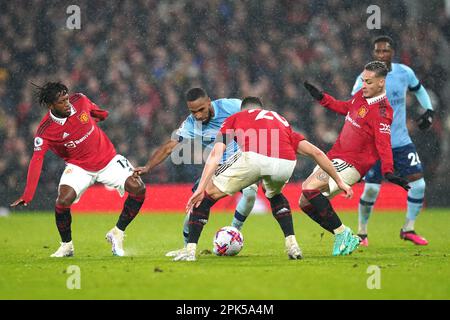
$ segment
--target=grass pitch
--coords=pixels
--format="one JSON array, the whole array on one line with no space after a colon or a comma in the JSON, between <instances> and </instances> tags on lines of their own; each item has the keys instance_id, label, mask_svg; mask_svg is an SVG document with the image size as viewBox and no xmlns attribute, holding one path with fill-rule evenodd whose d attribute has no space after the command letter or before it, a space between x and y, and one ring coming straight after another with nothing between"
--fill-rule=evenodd
<instances>
[{"instance_id":1,"label":"grass pitch","mask_svg":"<svg viewBox=\"0 0 450 320\"><path fill-rule=\"evenodd\" d=\"M182 247L181 231L183 214L141 215L129 226L125 243L126 257L112 257L110 246L104 239L106 232L116 223L117 215L74 215L72 225L75 250L75 257L58 259L48 257L58 248L59 237L54 222L53 213L18 213L5 217L0 217L0 299L273 299L450 299L450 212L442 210L426 210L420 216L416 227L431 243L425 247L419 247L399 239L399 230L404 220L404 213L374 213L371 219L369 232L370 248L360 248L349 257L331 257L333 238L303 214L294 213L294 224L298 240L304 254L304 260L290 261L284 251L284 236L272 215L250 215L243 229L245 247L237 257L218 257L211 254L201 254L197 262L174 262L164 256L165 252ZM232 214L213 214L205 228L199 243L198 252L211 248L213 235L217 228L231 224ZM67 280L73 275L68 266L79 266L81 289L67 289ZM380 270L380 289L368 289L367 283L374 274L367 271L370 265L378 266ZM356 213L342 213L340 218L356 232L357 218Z\"/></svg>"}]
</instances>

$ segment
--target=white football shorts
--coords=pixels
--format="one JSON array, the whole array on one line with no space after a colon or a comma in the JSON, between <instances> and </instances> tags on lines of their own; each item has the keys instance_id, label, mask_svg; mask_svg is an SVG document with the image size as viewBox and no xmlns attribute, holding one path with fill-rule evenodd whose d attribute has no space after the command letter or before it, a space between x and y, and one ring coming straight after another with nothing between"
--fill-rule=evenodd
<instances>
[{"instance_id":1,"label":"white football shorts","mask_svg":"<svg viewBox=\"0 0 450 320\"><path fill-rule=\"evenodd\" d=\"M333 165L338 173L341 177L344 182L349 185L352 186L360 181L361 179L360 173L350 164L341 159L331 159ZM328 182L329 190L328 192L322 192L323 195L330 199L331 199L342 191L338 186L336 182L330 177ZM315 172L321 168L317 165L312 172Z\"/></svg>"},{"instance_id":2,"label":"white football shorts","mask_svg":"<svg viewBox=\"0 0 450 320\"><path fill-rule=\"evenodd\" d=\"M116 155L108 164L106 167L96 172L87 171L73 164L68 163L65 168L60 180L59 185L67 185L71 187L75 190L77 197L74 203L78 202L83 193L96 182L101 183L108 187L116 189L122 198L125 192L125 182L129 176L133 175L133 167L126 158L121 155Z\"/></svg>"},{"instance_id":3,"label":"white football shorts","mask_svg":"<svg viewBox=\"0 0 450 320\"><path fill-rule=\"evenodd\" d=\"M253 152L240 152L235 155L217 169L213 179L214 184L221 192L231 195L263 179L263 185L266 197L271 198L281 192L283 188L289 180L294 170L296 164L296 160L289 160L269 157Z\"/></svg>"}]
</instances>

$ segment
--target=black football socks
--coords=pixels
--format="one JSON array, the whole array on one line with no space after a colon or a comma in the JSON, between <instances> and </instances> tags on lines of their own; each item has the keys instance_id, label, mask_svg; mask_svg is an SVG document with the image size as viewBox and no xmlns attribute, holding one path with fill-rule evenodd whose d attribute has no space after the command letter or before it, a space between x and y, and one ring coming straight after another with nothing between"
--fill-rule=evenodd
<instances>
[{"instance_id":1,"label":"black football socks","mask_svg":"<svg viewBox=\"0 0 450 320\"><path fill-rule=\"evenodd\" d=\"M192 211L189 216L189 228L188 243L198 243L198 241L204 226L208 221L211 207L217 202L212 198L205 192L205 197L197 208L193 207Z\"/></svg>"},{"instance_id":2,"label":"black football socks","mask_svg":"<svg viewBox=\"0 0 450 320\"><path fill-rule=\"evenodd\" d=\"M312 190L303 190L302 192L305 197L314 208L316 210L309 209L306 207L302 209L315 221L320 224L323 228L332 233L332 232L343 224L332 207L330 201L317 189ZM304 210L307 209L307 211Z\"/></svg>"},{"instance_id":3,"label":"black football socks","mask_svg":"<svg viewBox=\"0 0 450 320\"><path fill-rule=\"evenodd\" d=\"M283 194L280 193L269 199L268 199L270 203L273 215L279 224L285 236L286 237L294 234L293 222L291 213L291 209L288 201Z\"/></svg>"},{"instance_id":4,"label":"black football socks","mask_svg":"<svg viewBox=\"0 0 450 320\"><path fill-rule=\"evenodd\" d=\"M56 225L58 229L62 242L69 242L72 240L71 233L71 225L72 219L71 214L70 207L66 207L56 204L55 207L55 215Z\"/></svg>"},{"instance_id":5,"label":"black football socks","mask_svg":"<svg viewBox=\"0 0 450 320\"><path fill-rule=\"evenodd\" d=\"M137 195L129 194L124 204L123 209L120 215L116 225L118 229L124 231L131 222L136 216L141 208L145 199L145 193L142 195Z\"/></svg>"}]
</instances>

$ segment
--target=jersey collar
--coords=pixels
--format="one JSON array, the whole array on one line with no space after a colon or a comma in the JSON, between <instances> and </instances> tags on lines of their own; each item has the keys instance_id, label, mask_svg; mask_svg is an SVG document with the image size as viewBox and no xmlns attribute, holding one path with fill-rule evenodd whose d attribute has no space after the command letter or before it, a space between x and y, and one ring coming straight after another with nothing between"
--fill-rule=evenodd
<instances>
[{"instance_id":1,"label":"jersey collar","mask_svg":"<svg viewBox=\"0 0 450 320\"><path fill-rule=\"evenodd\" d=\"M76 111L72 104L70 104L71 112L69 116L65 118L60 118L55 116L49 111L50 116L53 121L61 125L64 125L68 118L76 113Z\"/></svg>"},{"instance_id":2,"label":"jersey collar","mask_svg":"<svg viewBox=\"0 0 450 320\"><path fill-rule=\"evenodd\" d=\"M375 97L370 98L366 98L367 103L370 105L374 104L381 101L381 100L385 99L386 95L386 92L385 92L380 95Z\"/></svg>"}]
</instances>

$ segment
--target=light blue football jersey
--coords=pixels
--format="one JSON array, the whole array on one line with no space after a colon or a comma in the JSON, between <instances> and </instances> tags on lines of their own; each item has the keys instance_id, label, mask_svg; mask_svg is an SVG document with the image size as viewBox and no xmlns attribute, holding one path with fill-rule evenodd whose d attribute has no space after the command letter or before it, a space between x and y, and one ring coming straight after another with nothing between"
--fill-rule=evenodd
<instances>
[{"instance_id":1,"label":"light blue football jersey","mask_svg":"<svg viewBox=\"0 0 450 320\"><path fill-rule=\"evenodd\" d=\"M393 120L391 127L391 140L392 148L397 148L412 143L406 124L406 93L408 89L416 89L420 83L412 69L405 65L397 63L391 63L392 70L388 74L386 78L386 92L388 100L394 111ZM353 95L362 88L361 74L357 78L352 91L352 95Z\"/></svg>"},{"instance_id":2,"label":"light blue football jersey","mask_svg":"<svg viewBox=\"0 0 450 320\"><path fill-rule=\"evenodd\" d=\"M197 121L193 115L189 115L177 131L176 134L180 137L197 141L201 141L203 147L212 150L217 134L226 118L240 111L241 105L241 99L219 99L211 102L214 110L214 115L207 124L202 124L202 121ZM239 147L235 141L228 144L221 162L223 163L238 151Z\"/></svg>"}]
</instances>

